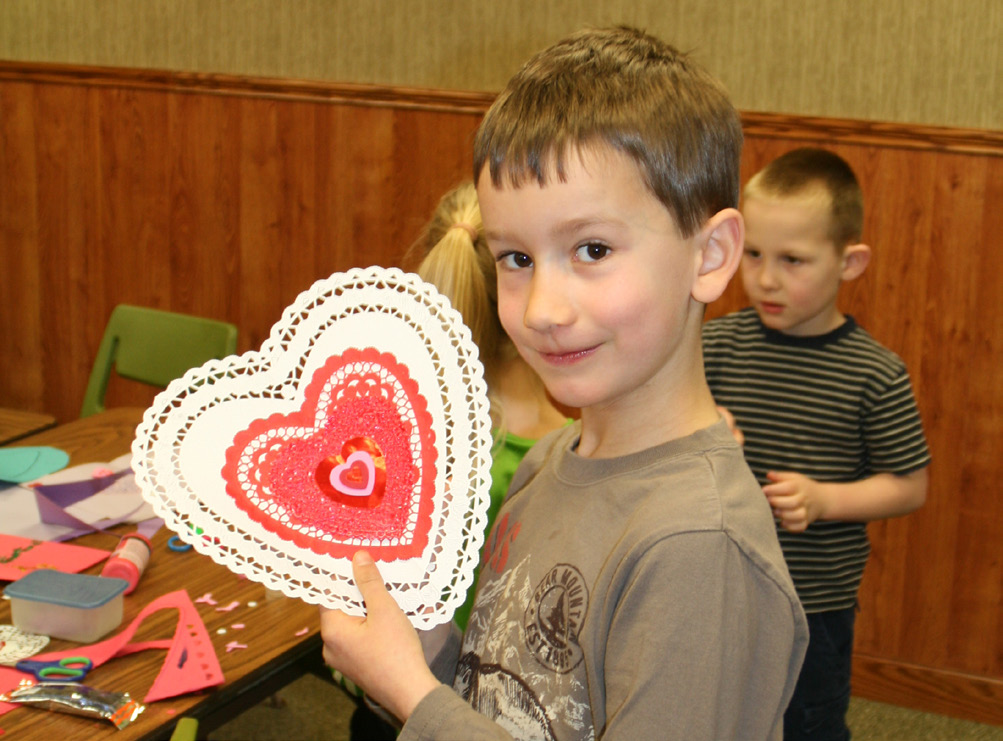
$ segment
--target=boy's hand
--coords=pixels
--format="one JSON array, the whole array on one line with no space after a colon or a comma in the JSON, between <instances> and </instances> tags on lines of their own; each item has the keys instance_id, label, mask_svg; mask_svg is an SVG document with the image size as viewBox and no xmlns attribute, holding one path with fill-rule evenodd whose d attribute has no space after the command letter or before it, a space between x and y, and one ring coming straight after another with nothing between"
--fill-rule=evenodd
<instances>
[{"instance_id":1,"label":"boy's hand","mask_svg":"<svg viewBox=\"0 0 1003 741\"><path fill-rule=\"evenodd\" d=\"M350 616L338 610L320 608L321 632L324 643L323 658L326 663L350 678L374 700L402 721L406 720L420 700L439 685L426 664L417 632L386 589L375 563L366 551L358 551L353 558L353 575L363 597L367 610L367 617Z\"/></svg>"},{"instance_id":2,"label":"boy's hand","mask_svg":"<svg viewBox=\"0 0 1003 741\"><path fill-rule=\"evenodd\" d=\"M725 407L717 405L717 409L719 413L725 420L729 428L729 430L739 446L744 446L744 434L738 425L732 413Z\"/></svg>"},{"instance_id":3,"label":"boy's hand","mask_svg":"<svg viewBox=\"0 0 1003 741\"><path fill-rule=\"evenodd\" d=\"M765 485L763 490L773 510L774 516L778 518L782 527L791 532L803 532L813 522L823 516L826 508L825 488L821 483L801 474L793 472L772 472L767 472L767 477L772 483Z\"/></svg>"}]
</instances>

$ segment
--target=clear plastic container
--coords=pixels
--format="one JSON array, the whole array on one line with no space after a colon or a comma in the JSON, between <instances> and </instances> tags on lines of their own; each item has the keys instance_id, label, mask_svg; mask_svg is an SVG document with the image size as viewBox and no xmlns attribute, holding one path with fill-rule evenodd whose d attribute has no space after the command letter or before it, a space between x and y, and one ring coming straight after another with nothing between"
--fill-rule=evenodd
<instances>
[{"instance_id":1,"label":"clear plastic container","mask_svg":"<svg viewBox=\"0 0 1003 741\"><path fill-rule=\"evenodd\" d=\"M39 569L6 586L5 593L11 600L12 623L21 631L90 644L121 624L123 613L123 593L129 585L127 580Z\"/></svg>"}]
</instances>

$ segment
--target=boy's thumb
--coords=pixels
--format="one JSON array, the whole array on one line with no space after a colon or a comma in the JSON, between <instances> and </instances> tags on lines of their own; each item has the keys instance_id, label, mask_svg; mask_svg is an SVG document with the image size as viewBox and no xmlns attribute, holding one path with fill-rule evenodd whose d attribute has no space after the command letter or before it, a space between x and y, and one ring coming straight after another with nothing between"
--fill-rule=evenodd
<instances>
[{"instance_id":1,"label":"boy's thumb","mask_svg":"<svg viewBox=\"0 0 1003 741\"><path fill-rule=\"evenodd\" d=\"M385 590L384 583L377 567L371 556L364 550L359 550L354 555L352 560L353 576L358 588L362 594L364 601L368 602L370 595L376 594L375 590Z\"/></svg>"}]
</instances>

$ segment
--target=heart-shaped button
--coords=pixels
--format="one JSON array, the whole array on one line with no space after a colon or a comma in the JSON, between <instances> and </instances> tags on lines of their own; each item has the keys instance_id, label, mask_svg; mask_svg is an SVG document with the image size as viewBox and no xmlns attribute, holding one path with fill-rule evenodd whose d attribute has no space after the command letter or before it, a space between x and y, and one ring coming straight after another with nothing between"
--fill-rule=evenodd
<instances>
[{"instance_id":1,"label":"heart-shaped button","mask_svg":"<svg viewBox=\"0 0 1003 741\"><path fill-rule=\"evenodd\" d=\"M419 629L446 622L464 598L484 535L492 438L485 385L475 346L459 315L432 286L396 269L368 268L337 274L314 284L288 307L260 350L209 362L171 383L155 400L137 431L132 462L138 486L168 527L178 533L202 532L192 545L230 569L294 597L361 616L366 609L353 580L350 558L362 547L373 555L390 592Z\"/></svg>"}]
</instances>

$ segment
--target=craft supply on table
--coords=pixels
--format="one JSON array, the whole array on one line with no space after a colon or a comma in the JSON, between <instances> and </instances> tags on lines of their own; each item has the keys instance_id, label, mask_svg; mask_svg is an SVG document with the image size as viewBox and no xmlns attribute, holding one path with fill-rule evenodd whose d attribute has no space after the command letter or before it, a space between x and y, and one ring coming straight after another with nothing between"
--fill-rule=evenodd
<instances>
[{"instance_id":1,"label":"craft supply on table","mask_svg":"<svg viewBox=\"0 0 1003 741\"><path fill-rule=\"evenodd\" d=\"M39 569L10 584L4 592L11 600L12 623L23 631L85 643L91 642L106 634L121 623L123 612L122 594L129 584L125 580Z\"/></svg>"},{"instance_id":2,"label":"craft supply on table","mask_svg":"<svg viewBox=\"0 0 1003 741\"><path fill-rule=\"evenodd\" d=\"M50 636L28 633L19 629L12 625L0 625L0 665L7 666L14 666L17 662L35 655L47 646L50 641Z\"/></svg>"},{"instance_id":3,"label":"craft supply on table","mask_svg":"<svg viewBox=\"0 0 1003 741\"><path fill-rule=\"evenodd\" d=\"M101 572L101 576L125 579L129 583L123 594L129 594L134 591L142 574L149 563L151 551L151 544L149 539L140 533L136 532L125 535L121 540L119 544L106 563Z\"/></svg>"},{"instance_id":4,"label":"craft supply on table","mask_svg":"<svg viewBox=\"0 0 1003 741\"><path fill-rule=\"evenodd\" d=\"M20 579L30 572L40 568L70 573L80 572L98 563L108 557L108 551L79 545L47 541L0 533L0 580L15 581Z\"/></svg>"},{"instance_id":5,"label":"craft supply on table","mask_svg":"<svg viewBox=\"0 0 1003 741\"><path fill-rule=\"evenodd\" d=\"M0 702L34 707L88 717L106 719L121 730L127 726L146 708L132 699L129 693L111 692L75 683L55 682L41 682L39 683L26 683L14 690L0 695Z\"/></svg>"},{"instance_id":6,"label":"craft supply on table","mask_svg":"<svg viewBox=\"0 0 1003 741\"><path fill-rule=\"evenodd\" d=\"M94 665L88 658L81 656L72 656L50 661L32 660L23 660L16 663L17 670L32 674L38 681L59 682L79 682Z\"/></svg>"},{"instance_id":7,"label":"craft supply on table","mask_svg":"<svg viewBox=\"0 0 1003 741\"><path fill-rule=\"evenodd\" d=\"M69 461L69 455L63 450L46 446L20 446L0 449L0 481L15 483L22 483L30 481L64 468Z\"/></svg>"},{"instance_id":8,"label":"craft supply on table","mask_svg":"<svg viewBox=\"0 0 1003 741\"><path fill-rule=\"evenodd\" d=\"M35 656L36 661L55 661L69 657L86 657L95 668L112 659L151 649L167 649L167 654L154 682L142 700L147 703L165 699L223 684L225 679L213 645L198 611L185 590L178 590L162 596L147 604L126 628L117 634L98 643ZM132 643L130 641L143 622L152 614L163 609L174 609L178 616L173 638L151 640ZM26 675L15 669L0 667L0 691L12 691ZM0 715L13 709L14 705L0 703Z\"/></svg>"},{"instance_id":9,"label":"craft supply on table","mask_svg":"<svg viewBox=\"0 0 1003 741\"><path fill-rule=\"evenodd\" d=\"M191 549L192 545L181 540L178 535L174 535L169 538L167 545L170 550L176 552L185 552Z\"/></svg>"},{"instance_id":10,"label":"craft supply on table","mask_svg":"<svg viewBox=\"0 0 1003 741\"><path fill-rule=\"evenodd\" d=\"M108 532L111 527L122 522L141 523L153 517L153 510L143 499L130 468L131 455L127 454L106 463L91 463L77 465L32 481L26 491L34 502L36 511L30 516L13 517L14 525L8 532L41 539L63 541L89 532ZM142 527L136 527L139 531L149 535Z\"/></svg>"}]
</instances>

